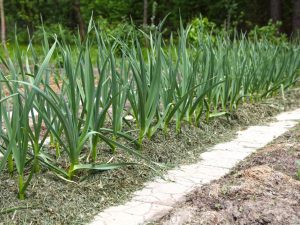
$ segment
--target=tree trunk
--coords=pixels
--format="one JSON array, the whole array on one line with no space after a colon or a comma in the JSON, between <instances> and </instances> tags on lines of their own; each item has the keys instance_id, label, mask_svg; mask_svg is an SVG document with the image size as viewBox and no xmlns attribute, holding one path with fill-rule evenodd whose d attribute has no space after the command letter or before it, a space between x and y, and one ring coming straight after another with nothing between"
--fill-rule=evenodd
<instances>
[{"instance_id":1,"label":"tree trunk","mask_svg":"<svg viewBox=\"0 0 300 225\"><path fill-rule=\"evenodd\" d=\"M143 19L143 26L146 27L147 25L148 10L148 0L144 0L144 4Z\"/></svg>"},{"instance_id":2,"label":"tree trunk","mask_svg":"<svg viewBox=\"0 0 300 225\"><path fill-rule=\"evenodd\" d=\"M294 34L295 34L299 33L300 25L300 0L293 0L293 30Z\"/></svg>"},{"instance_id":3,"label":"tree trunk","mask_svg":"<svg viewBox=\"0 0 300 225\"><path fill-rule=\"evenodd\" d=\"M85 36L85 25L84 21L80 12L80 0L74 0L73 7L73 9L74 11L77 24L79 27L79 32L81 40L83 40Z\"/></svg>"},{"instance_id":4,"label":"tree trunk","mask_svg":"<svg viewBox=\"0 0 300 225\"><path fill-rule=\"evenodd\" d=\"M5 18L4 9L4 5L3 1L5 0L0 0L0 9L1 25L1 40L3 45L6 46L6 27Z\"/></svg>"},{"instance_id":5,"label":"tree trunk","mask_svg":"<svg viewBox=\"0 0 300 225\"><path fill-rule=\"evenodd\" d=\"M281 20L281 0L271 0L270 3L270 10L271 18L273 21L274 22Z\"/></svg>"}]
</instances>

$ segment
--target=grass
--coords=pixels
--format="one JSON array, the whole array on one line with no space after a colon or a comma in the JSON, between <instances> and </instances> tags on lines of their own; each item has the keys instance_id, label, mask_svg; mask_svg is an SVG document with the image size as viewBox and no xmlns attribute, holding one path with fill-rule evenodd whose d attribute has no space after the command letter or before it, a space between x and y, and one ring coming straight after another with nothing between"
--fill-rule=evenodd
<instances>
[{"instance_id":1,"label":"grass","mask_svg":"<svg viewBox=\"0 0 300 225\"><path fill-rule=\"evenodd\" d=\"M26 190L33 178L43 170L51 171L63 180L76 181L81 180L86 171L98 173L109 170L135 166L145 166L157 171L162 165L146 154L145 150L147 141L153 139L159 133L180 135L183 131L183 124L187 123L196 128L218 117L229 118L246 102L258 102L275 95L282 94L290 87L296 84L299 78L300 56L300 47L292 43L283 43L276 45L266 40L252 41L243 36L234 38L224 35L216 38L209 35L203 37L199 31L199 43L194 45L188 42L189 27L185 29L181 23L178 33L177 43L164 41L160 30L144 35L150 47L144 49L135 32L129 34L127 43L115 36L113 44L90 20L88 31L85 39L75 38L72 46L64 41L63 37L58 38L45 32L41 51L36 49L30 42L25 51L20 48L16 37L15 50L6 57L1 58L3 66L0 70L0 121L3 125L0 129L1 152L4 156L0 163L0 172L7 172L13 177L18 176L18 198L24 200L26 196ZM97 147L103 144L109 148L111 154L109 159L101 158L103 152ZM51 146L55 146L55 154L48 148L43 145L47 137L51 137ZM121 153L132 157L116 161L116 155ZM133 121L126 120L127 115L133 116ZM96 48L96 60L91 59Z\"/></svg>"}]
</instances>

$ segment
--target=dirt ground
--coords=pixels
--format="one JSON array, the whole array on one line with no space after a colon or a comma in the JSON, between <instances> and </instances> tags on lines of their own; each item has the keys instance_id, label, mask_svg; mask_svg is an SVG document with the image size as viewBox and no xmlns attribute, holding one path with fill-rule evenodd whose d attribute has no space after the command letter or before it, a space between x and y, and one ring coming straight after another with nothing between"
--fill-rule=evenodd
<instances>
[{"instance_id":1,"label":"dirt ground","mask_svg":"<svg viewBox=\"0 0 300 225\"><path fill-rule=\"evenodd\" d=\"M146 166L138 165L111 171L83 174L81 181L75 182L68 182L57 177L52 172L42 168L42 172L36 175L28 187L26 199L23 201L17 200L17 176L11 177L5 172L0 174L0 225L10 225L14 224L19 225L25 224L48 225L68 225L85 224L89 221L98 213L102 210L110 206L121 204L130 198L133 192L142 188L144 182L154 179L158 174ZM203 151L212 145L229 140L235 135L236 131L243 129L247 126L257 124L262 124L271 120L271 117L283 110L290 110L300 105L300 94L299 89L286 94L286 100L282 102L280 96L277 98L267 99L265 102L253 104L244 104L239 107L237 111L228 118L224 117L216 118L208 122L202 122L197 128L188 124L183 124L181 134L175 134L175 124L170 124L170 130L167 135L162 131L157 132L151 140L145 140L143 150L143 154L150 159L171 167L180 164L186 164L195 162ZM132 156L118 150L112 155L110 149L101 142L99 145L99 162L106 162L110 160L114 162L131 162L135 160ZM164 172L164 166L160 172Z\"/></svg>"},{"instance_id":2,"label":"dirt ground","mask_svg":"<svg viewBox=\"0 0 300 225\"><path fill-rule=\"evenodd\" d=\"M300 124L295 129L285 134L266 147L260 150L241 163L228 175L223 178L212 183L204 186L189 195L186 201L182 203L168 215L154 225L177 225L181 224L190 225L233 225L237 224L242 225L258 225L263 224L286 225L300 225L300 182L297 173L300 168L296 166L296 161L300 159Z\"/></svg>"}]
</instances>

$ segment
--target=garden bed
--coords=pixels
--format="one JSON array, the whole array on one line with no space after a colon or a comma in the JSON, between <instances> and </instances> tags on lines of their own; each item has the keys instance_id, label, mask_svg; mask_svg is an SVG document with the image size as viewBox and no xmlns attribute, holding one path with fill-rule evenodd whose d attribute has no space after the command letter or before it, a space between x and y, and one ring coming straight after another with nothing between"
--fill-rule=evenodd
<instances>
[{"instance_id":1,"label":"garden bed","mask_svg":"<svg viewBox=\"0 0 300 225\"><path fill-rule=\"evenodd\" d=\"M278 138L266 147L260 150L241 163L228 175L207 185L203 186L188 196L186 201L182 203L160 221L152 224L174 225L185 224L204 224L208 225L223 224L300 224L300 192L299 169L295 162L300 159L300 124L297 127Z\"/></svg>"},{"instance_id":2,"label":"garden bed","mask_svg":"<svg viewBox=\"0 0 300 225\"><path fill-rule=\"evenodd\" d=\"M5 172L0 175L0 189L1 193L0 200L0 224L83 224L91 220L95 214L107 207L121 203L129 199L132 193L142 187L144 182L153 179L157 174L146 166L132 166L108 172L88 173L84 174L85 179L75 182L66 181L59 178L49 171L45 170L40 174L36 174L27 191L27 199L21 201L16 198L17 190L16 183L18 179L13 179ZM246 126L262 123L270 120L271 117L282 110L283 108L288 109L299 106L299 100L300 94L298 90L294 90L287 93L284 103L280 97L273 99L269 99L262 103L241 105L237 111L228 118L224 117L216 118L207 123L202 122L199 128L185 124L182 128L182 132L177 135L174 131L175 125L170 126L170 131L167 135L161 131L157 132L151 140L146 139L144 143L143 154L151 159L151 160L173 166L180 164L186 164L195 162L198 158L199 154L212 145L221 142L228 140L233 137L236 131L242 129ZM101 154L99 157L101 161L107 161L113 157L113 160L132 161L131 156L116 150L115 155L111 155L110 149L100 144Z\"/></svg>"}]
</instances>

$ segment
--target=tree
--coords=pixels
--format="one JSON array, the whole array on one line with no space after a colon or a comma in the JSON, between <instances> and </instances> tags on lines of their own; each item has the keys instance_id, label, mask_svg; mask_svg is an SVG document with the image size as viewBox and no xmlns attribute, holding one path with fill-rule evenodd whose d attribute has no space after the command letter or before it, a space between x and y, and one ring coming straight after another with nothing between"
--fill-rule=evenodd
<instances>
[{"instance_id":1,"label":"tree","mask_svg":"<svg viewBox=\"0 0 300 225\"><path fill-rule=\"evenodd\" d=\"M79 27L79 35L80 33L81 40L83 40L85 36L85 24L80 11L80 0L75 0L73 6L73 8L75 16L76 21Z\"/></svg>"},{"instance_id":2,"label":"tree","mask_svg":"<svg viewBox=\"0 0 300 225\"><path fill-rule=\"evenodd\" d=\"M300 0L294 0L293 3L293 30L294 34L298 33L300 28Z\"/></svg>"},{"instance_id":3,"label":"tree","mask_svg":"<svg viewBox=\"0 0 300 225\"><path fill-rule=\"evenodd\" d=\"M0 10L1 26L1 40L3 45L5 46L6 42L6 26L5 21L4 6L3 1L5 0L0 0Z\"/></svg>"},{"instance_id":4,"label":"tree","mask_svg":"<svg viewBox=\"0 0 300 225\"><path fill-rule=\"evenodd\" d=\"M270 3L270 13L271 19L274 21L272 22L280 21L281 19L281 0L271 0Z\"/></svg>"},{"instance_id":5,"label":"tree","mask_svg":"<svg viewBox=\"0 0 300 225\"><path fill-rule=\"evenodd\" d=\"M144 4L143 7L144 5L143 12L143 26L146 27L147 25L148 10L148 0L144 0Z\"/></svg>"}]
</instances>

